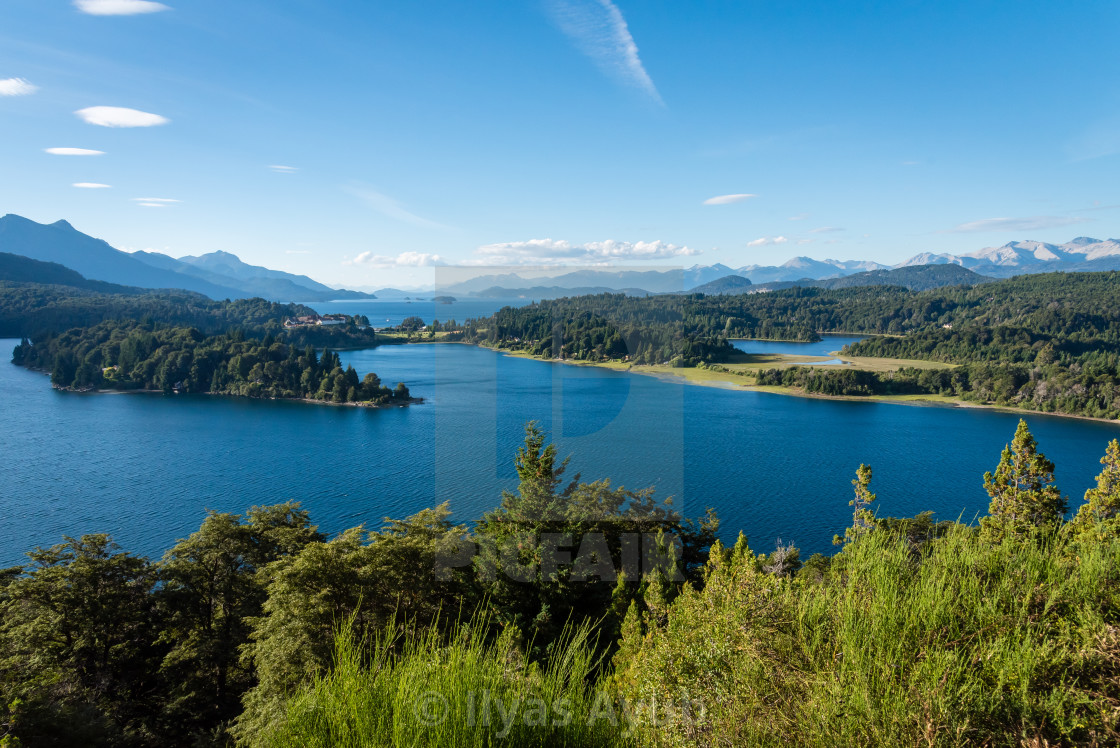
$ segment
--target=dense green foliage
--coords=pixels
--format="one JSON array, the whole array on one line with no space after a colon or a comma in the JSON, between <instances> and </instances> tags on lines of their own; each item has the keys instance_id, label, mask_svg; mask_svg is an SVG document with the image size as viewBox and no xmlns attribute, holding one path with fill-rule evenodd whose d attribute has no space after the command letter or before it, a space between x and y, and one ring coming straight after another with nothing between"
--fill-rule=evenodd
<instances>
[{"instance_id":1,"label":"dense green foliage","mask_svg":"<svg viewBox=\"0 0 1120 748\"><path fill-rule=\"evenodd\" d=\"M639 495L565 480L554 450L531 425L516 459L520 488L473 529L450 523L446 505L368 532L358 527L327 540L293 504L252 509L245 517L214 513L156 563L121 551L104 536L92 535L31 552L27 566L0 572L0 740L7 746L132 746L161 745L339 746L637 745L693 746L1114 745L1120 736L1120 441L1108 445L1101 474L1074 521L1063 524L1051 466L1022 424L994 472L984 477L994 500L983 527L874 516L871 467L861 465L854 481L853 520L836 555L800 561L792 545L756 555L743 536L729 549ZM590 537L613 518L625 525L680 532L687 539L670 564L615 581L585 572L626 545L610 538L601 557L569 539L578 559L547 574L489 573L494 562L520 567L541 551L546 530L566 527ZM566 617L552 626L538 626L542 599ZM502 545L516 527L531 528L538 536ZM505 551L487 556L488 541Z\"/></svg>"},{"instance_id":2,"label":"dense green foliage","mask_svg":"<svg viewBox=\"0 0 1120 748\"><path fill-rule=\"evenodd\" d=\"M314 310L299 304L280 304L259 298L216 301L191 291L134 289L89 281L79 286L0 281L0 337L27 337L34 340L72 328L92 326L106 321L127 320L150 320L163 325L193 327L209 335L239 329L247 335L263 336L270 333L299 346L310 344L319 347L348 347L369 346L378 342L366 319L352 316L346 325L298 327L286 330L281 325L283 318L314 314Z\"/></svg>"},{"instance_id":3,"label":"dense green foliage","mask_svg":"<svg viewBox=\"0 0 1120 748\"><path fill-rule=\"evenodd\" d=\"M466 337L473 342L504 349L524 351L536 356L591 361L625 359L638 363L670 363L681 366L692 366L700 362L726 361L736 351L727 341L728 334L743 334L744 326L724 321L726 315L720 310L718 299L741 299L745 297L661 296L637 298L619 294L603 294L542 301L522 308L505 307L484 322L468 322Z\"/></svg>"},{"instance_id":4,"label":"dense green foliage","mask_svg":"<svg viewBox=\"0 0 1120 748\"><path fill-rule=\"evenodd\" d=\"M342 370L338 355L326 350L320 358L310 344L302 349L268 335L262 340L245 338L239 330L228 334L206 336L194 327L166 327L134 322L104 322L97 325L39 339L33 345L25 339L14 350L13 363L51 372L52 385L59 388L86 389L145 390L236 395L249 397L313 399L338 403L370 403L407 402L411 396L403 382L390 391L373 372L360 379L351 366Z\"/></svg>"},{"instance_id":5,"label":"dense green foliage","mask_svg":"<svg viewBox=\"0 0 1120 748\"><path fill-rule=\"evenodd\" d=\"M488 320L468 322L467 338L484 344L540 356L593 361L618 360L691 366L727 361L736 354L726 339L739 337L817 341L820 332L849 332L876 336L849 347L849 355L939 361L959 365L945 370L905 369L884 374L836 368L774 370L761 374L758 384L794 386L826 395L912 394L929 393L1033 410L1112 418L1120 415L1120 272L1033 274L979 285L911 292L897 286L838 289L800 288L734 296L668 295L641 298L613 295L566 298L500 311Z\"/></svg>"}]
</instances>

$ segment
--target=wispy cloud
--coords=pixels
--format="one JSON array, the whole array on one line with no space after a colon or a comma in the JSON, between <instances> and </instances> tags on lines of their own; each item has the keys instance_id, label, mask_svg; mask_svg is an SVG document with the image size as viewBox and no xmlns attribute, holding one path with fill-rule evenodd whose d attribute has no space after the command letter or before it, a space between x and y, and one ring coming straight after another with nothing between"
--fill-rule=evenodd
<instances>
[{"instance_id":1,"label":"wispy cloud","mask_svg":"<svg viewBox=\"0 0 1120 748\"><path fill-rule=\"evenodd\" d=\"M289 166L283 165L269 165L268 168L274 172L288 174L293 173L298 171L298 167Z\"/></svg>"},{"instance_id":2,"label":"wispy cloud","mask_svg":"<svg viewBox=\"0 0 1120 748\"><path fill-rule=\"evenodd\" d=\"M162 125L168 123L170 120L160 115L129 108L105 106L94 106L75 111L77 116L87 123L100 126L118 128L147 127Z\"/></svg>"},{"instance_id":3,"label":"wispy cloud","mask_svg":"<svg viewBox=\"0 0 1120 748\"><path fill-rule=\"evenodd\" d=\"M32 94L39 88L22 78L14 78L0 79L0 96L20 96Z\"/></svg>"},{"instance_id":4,"label":"wispy cloud","mask_svg":"<svg viewBox=\"0 0 1120 748\"><path fill-rule=\"evenodd\" d=\"M142 197L140 198L132 198L132 200L142 207L166 207L170 205L183 202L178 199L147 197Z\"/></svg>"},{"instance_id":5,"label":"wispy cloud","mask_svg":"<svg viewBox=\"0 0 1120 748\"><path fill-rule=\"evenodd\" d=\"M841 232L845 230L845 229L841 227L829 226L825 226L810 230L809 233L817 234L828 233L832 233Z\"/></svg>"},{"instance_id":6,"label":"wispy cloud","mask_svg":"<svg viewBox=\"0 0 1120 748\"><path fill-rule=\"evenodd\" d=\"M150 0L74 0L75 7L81 12L92 15L137 15L170 10L169 6Z\"/></svg>"},{"instance_id":7,"label":"wispy cloud","mask_svg":"<svg viewBox=\"0 0 1120 748\"><path fill-rule=\"evenodd\" d=\"M730 194L717 196L709 198L703 201L703 205L721 205L732 204L742 202L758 196L754 194L742 193L737 194Z\"/></svg>"},{"instance_id":8,"label":"wispy cloud","mask_svg":"<svg viewBox=\"0 0 1120 748\"><path fill-rule=\"evenodd\" d=\"M75 156L90 156L103 155L104 151L80 148L60 147L52 147L44 149L46 153L54 155Z\"/></svg>"},{"instance_id":9,"label":"wispy cloud","mask_svg":"<svg viewBox=\"0 0 1120 748\"><path fill-rule=\"evenodd\" d=\"M101 183L85 182L75 182L72 186L77 188L92 189L106 189L111 188L111 185Z\"/></svg>"},{"instance_id":10,"label":"wispy cloud","mask_svg":"<svg viewBox=\"0 0 1120 748\"><path fill-rule=\"evenodd\" d=\"M701 254L700 250L664 242L660 240L631 242L611 240L576 244L563 240L543 239L499 243L481 246L475 252L479 259L487 264L539 264L550 265L577 262L588 263L615 261L656 260Z\"/></svg>"},{"instance_id":11,"label":"wispy cloud","mask_svg":"<svg viewBox=\"0 0 1120 748\"><path fill-rule=\"evenodd\" d=\"M439 255L415 252L404 252L394 256L379 255L366 250L350 260L345 264L364 265L381 268L398 267L425 267L443 264L443 260Z\"/></svg>"},{"instance_id":12,"label":"wispy cloud","mask_svg":"<svg viewBox=\"0 0 1120 748\"><path fill-rule=\"evenodd\" d=\"M1085 218L1065 216L1034 216L1018 218L998 218L984 219L965 223L939 233L971 233L1005 231L1035 231L1066 226L1086 222Z\"/></svg>"},{"instance_id":13,"label":"wispy cloud","mask_svg":"<svg viewBox=\"0 0 1120 748\"><path fill-rule=\"evenodd\" d=\"M611 0L550 0L547 6L558 28L571 39L579 50L591 59L605 73L623 84L640 90L661 106L665 104L640 59L638 49L621 12Z\"/></svg>"},{"instance_id":14,"label":"wispy cloud","mask_svg":"<svg viewBox=\"0 0 1120 748\"><path fill-rule=\"evenodd\" d=\"M747 242L747 247L752 247L783 244L787 243L790 240L784 236L777 236L775 237L761 237Z\"/></svg>"},{"instance_id":15,"label":"wispy cloud","mask_svg":"<svg viewBox=\"0 0 1120 748\"><path fill-rule=\"evenodd\" d=\"M792 216L790 216L788 220L793 221L800 221L805 220L809 217L809 213L803 213Z\"/></svg>"},{"instance_id":16,"label":"wispy cloud","mask_svg":"<svg viewBox=\"0 0 1120 748\"><path fill-rule=\"evenodd\" d=\"M427 228L447 229L448 227L417 215L408 210L396 199L372 189L365 187L349 187L348 191L376 211L387 217L416 226Z\"/></svg>"}]
</instances>

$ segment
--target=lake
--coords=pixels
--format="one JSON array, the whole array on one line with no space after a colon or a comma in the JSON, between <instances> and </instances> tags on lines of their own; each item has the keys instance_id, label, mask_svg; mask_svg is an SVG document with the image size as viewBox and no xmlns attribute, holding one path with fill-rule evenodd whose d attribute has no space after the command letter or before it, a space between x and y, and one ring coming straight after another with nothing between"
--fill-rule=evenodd
<instances>
[{"instance_id":1,"label":"lake","mask_svg":"<svg viewBox=\"0 0 1120 748\"><path fill-rule=\"evenodd\" d=\"M867 338L867 336L831 335L823 335L821 341L811 342L796 342L744 339L730 340L731 344L736 348L746 353L759 354L783 354L807 356L828 356L846 346ZM818 366L823 365L841 365L842 361L835 358L826 361L812 362L806 365Z\"/></svg>"},{"instance_id":2,"label":"lake","mask_svg":"<svg viewBox=\"0 0 1120 748\"><path fill-rule=\"evenodd\" d=\"M326 302L306 302L320 314L333 314L366 315L374 328L399 325L406 317L413 316L422 318L426 324L431 324L433 320L463 322L469 319L486 319L505 306L521 307L532 301L524 298L514 299L457 298L453 303L436 303L429 296L418 299L391 298L366 300L346 300Z\"/></svg>"},{"instance_id":3,"label":"lake","mask_svg":"<svg viewBox=\"0 0 1120 748\"><path fill-rule=\"evenodd\" d=\"M459 520L470 521L498 503L501 490L517 485L512 462L526 420L535 419L548 429L585 480L607 477L632 489L652 485L686 515L699 516L709 505L718 511L725 539L744 531L757 551L772 549L777 538L798 543L804 553L832 551L831 538L851 522L851 480L860 462L872 464L880 514L909 515L931 508L942 518L971 520L988 506L981 474L994 469L1020 415L986 410L810 399L682 384L652 377L517 358L464 344L391 345L341 354L362 374L374 370L389 384L404 380L425 403L407 408L373 409L185 395L63 393L52 390L45 375L0 363L0 446L5 471L0 506L0 566L18 563L31 546L58 543L63 535L108 531L128 550L155 556L197 528L206 510L241 512L251 505L299 499L322 529L333 532L362 523L377 525L386 516L399 517L446 500ZM1120 435L1116 424L1025 414L1043 452L1057 464L1057 482L1075 508L1098 472L1107 441ZM17 341L2 340L4 358Z\"/></svg>"}]
</instances>

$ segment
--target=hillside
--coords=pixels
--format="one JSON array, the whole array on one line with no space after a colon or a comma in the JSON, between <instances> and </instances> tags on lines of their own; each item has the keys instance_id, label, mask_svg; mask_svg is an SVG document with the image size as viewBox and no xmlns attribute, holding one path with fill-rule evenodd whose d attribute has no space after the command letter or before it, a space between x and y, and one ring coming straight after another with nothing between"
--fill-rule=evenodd
<instances>
[{"instance_id":1,"label":"hillside","mask_svg":"<svg viewBox=\"0 0 1120 748\"><path fill-rule=\"evenodd\" d=\"M741 276L735 275L729 275L704 284L691 289L688 293L699 293L711 295L743 293L748 292L753 283L750 280Z\"/></svg>"},{"instance_id":2,"label":"hillside","mask_svg":"<svg viewBox=\"0 0 1120 748\"><path fill-rule=\"evenodd\" d=\"M836 289L863 286L887 285L900 286L913 291L920 291L948 286L969 285L986 282L992 279L957 265L923 265L886 270L872 270L812 284L827 288Z\"/></svg>"},{"instance_id":3,"label":"hillside","mask_svg":"<svg viewBox=\"0 0 1120 748\"><path fill-rule=\"evenodd\" d=\"M0 281L7 281L17 283L30 283L65 286L103 293L131 295L146 293L146 289L120 285L87 279L79 273L57 263L34 260L24 256L0 252Z\"/></svg>"},{"instance_id":4,"label":"hillside","mask_svg":"<svg viewBox=\"0 0 1120 748\"><path fill-rule=\"evenodd\" d=\"M234 288L179 274L172 271L151 266L125 252L115 249L106 242L80 232L63 219L50 225L40 224L20 216L10 214L0 217L0 251L19 255L40 261L57 263L76 271L87 278L117 284L154 289L183 289L197 292L213 298L243 298L252 295Z\"/></svg>"},{"instance_id":5,"label":"hillside","mask_svg":"<svg viewBox=\"0 0 1120 748\"><path fill-rule=\"evenodd\" d=\"M144 251L129 253L116 249L104 241L84 234L64 220L49 225L41 224L10 213L0 219L0 251L40 261L56 263L78 272L87 279L148 289L182 289L197 292L216 299L261 297L276 301L323 301L341 299L372 299L374 295L362 292L334 289L304 276L247 264L232 254L220 251L199 256L176 259L159 253Z\"/></svg>"}]
</instances>

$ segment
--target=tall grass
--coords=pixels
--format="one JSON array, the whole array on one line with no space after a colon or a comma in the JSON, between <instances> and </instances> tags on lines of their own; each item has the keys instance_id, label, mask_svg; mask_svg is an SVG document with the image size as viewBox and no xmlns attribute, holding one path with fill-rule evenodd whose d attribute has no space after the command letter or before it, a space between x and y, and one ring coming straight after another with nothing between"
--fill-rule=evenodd
<instances>
[{"instance_id":1,"label":"tall grass","mask_svg":"<svg viewBox=\"0 0 1120 748\"><path fill-rule=\"evenodd\" d=\"M358 641L351 627L342 628L335 640L335 667L289 701L285 719L251 741L253 745L341 748L372 746L445 746L449 748L500 744L511 746L608 746L625 744L622 716L606 694L593 688L599 664L588 626L566 628L543 667L527 660L508 633L489 639L490 621L478 617L461 625L449 638L435 628L398 635L390 626L367 641Z\"/></svg>"},{"instance_id":2,"label":"tall grass","mask_svg":"<svg viewBox=\"0 0 1120 748\"><path fill-rule=\"evenodd\" d=\"M752 556L715 565L704 591L681 596L662 625L652 625L639 644L624 642L618 670L619 688L630 697L678 691L706 701L704 719L641 735L646 743L669 745L990 745L1117 745L1120 735L1120 542L1083 543L1063 536L992 544L968 528L959 528L918 556L908 542L879 531L845 549L824 581L780 580L757 572Z\"/></svg>"}]
</instances>

